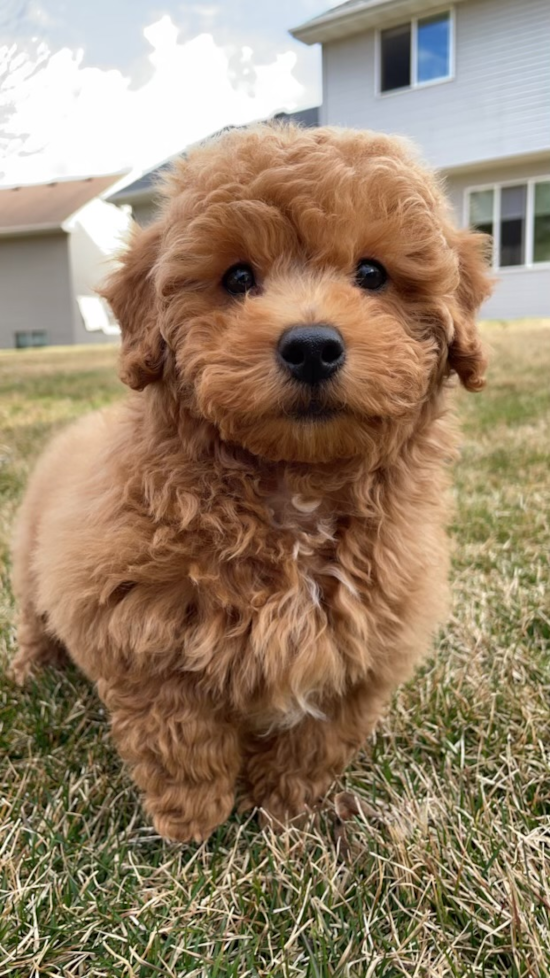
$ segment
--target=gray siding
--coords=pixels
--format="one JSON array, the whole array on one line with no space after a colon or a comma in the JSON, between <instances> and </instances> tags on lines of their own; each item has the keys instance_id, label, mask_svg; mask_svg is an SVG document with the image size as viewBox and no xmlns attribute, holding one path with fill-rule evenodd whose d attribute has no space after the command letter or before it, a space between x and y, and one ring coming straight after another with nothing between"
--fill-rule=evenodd
<instances>
[{"instance_id":1,"label":"gray siding","mask_svg":"<svg viewBox=\"0 0 550 978\"><path fill-rule=\"evenodd\" d=\"M550 149L550 3L546 0L468 0L455 7L455 78L449 82L383 95L376 95L375 32L370 31L323 45L324 123L407 134L419 144L427 160L440 169L504 157L524 155Z\"/></svg>"},{"instance_id":2,"label":"gray siding","mask_svg":"<svg viewBox=\"0 0 550 978\"><path fill-rule=\"evenodd\" d=\"M484 318L495 319L509 319L529 317L550 317L550 267L535 267L528 268L511 268L497 269L495 273L498 280L494 294L483 307L481 314ZM468 188L487 184L517 181L535 177L550 175L550 152L545 160L512 166L496 166L447 176L446 180L448 196L453 206L458 224L463 227L467 222L464 204L465 193Z\"/></svg>"},{"instance_id":3,"label":"gray siding","mask_svg":"<svg viewBox=\"0 0 550 978\"><path fill-rule=\"evenodd\" d=\"M45 235L0 238L0 347L13 348L15 344L15 332L35 329L46 330L49 344L56 345L73 343L74 313L67 235L63 232Z\"/></svg>"}]
</instances>

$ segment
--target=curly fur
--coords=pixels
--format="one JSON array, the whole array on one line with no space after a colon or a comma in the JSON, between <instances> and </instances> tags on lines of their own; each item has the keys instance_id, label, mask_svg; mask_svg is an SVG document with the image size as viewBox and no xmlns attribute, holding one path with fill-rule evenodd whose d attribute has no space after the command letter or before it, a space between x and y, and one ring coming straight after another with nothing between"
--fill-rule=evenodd
<instances>
[{"instance_id":1,"label":"curly fur","mask_svg":"<svg viewBox=\"0 0 550 978\"><path fill-rule=\"evenodd\" d=\"M39 664L67 653L96 685L111 715L113 736L160 834L175 840L203 839L231 813L238 784L243 804L262 806L268 818L283 821L311 809L371 731L396 684L410 675L445 612L447 557L447 465L455 444L445 405L448 378L454 371L470 391L482 388L485 363L473 317L490 288L484 257L485 237L454 228L439 184L399 139L366 132L261 126L228 133L196 149L175 167L164 189L163 210L153 227L137 230L104 292L122 326L121 377L135 391L123 404L85 418L56 438L39 462L22 506L15 545L15 586L20 604L19 648L12 671L20 682ZM274 354L279 337L290 325L327 322L339 328L347 347L346 367L321 389L322 404L335 412L321 423L295 420L309 395L281 372ZM220 286L225 269L242 260L254 266L258 287L244 297L231 297ZM388 270L389 282L381 292L364 292L354 284L354 268L363 257L377 258Z\"/></svg>"}]
</instances>

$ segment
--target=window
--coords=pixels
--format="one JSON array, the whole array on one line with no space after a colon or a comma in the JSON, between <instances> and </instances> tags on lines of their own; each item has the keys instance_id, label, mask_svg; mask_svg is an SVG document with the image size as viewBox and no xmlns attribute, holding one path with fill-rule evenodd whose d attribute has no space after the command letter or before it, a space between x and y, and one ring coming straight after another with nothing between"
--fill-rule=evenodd
<instances>
[{"instance_id":1,"label":"window","mask_svg":"<svg viewBox=\"0 0 550 978\"><path fill-rule=\"evenodd\" d=\"M410 86L411 72L411 24L399 28L383 31L381 35L382 70L381 91L385 92Z\"/></svg>"},{"instance_id":2,"label":"window","mask_svg":"<svg viewBox=\"0 0 550 978\"><path fill-rule=\"evenodd\" d=\"M409 22L400 26L382 31L380 35L380 92L384 93L449 79L451 75L451 15L449 11L440 14Z\"/></svg>"},{"instance_id":3,"label":"window","mask_svg":"<svg viewBox=\"0 0 550 978\"><path fill-rule=\"evenodd\" d=\"M525 236L526 202L527 189L526 185L520 185L501 188L500 215L500 266L504 267L525 264Z\"/></svg>"},{"instance_id":4,"label":"window","mask_svg":"<svg viewBox=\"0 0 550 978\"><path fill-rule=\"evenodd\" d=\"M417 21L417 84L447 78L450 74L450 14L447 13Z\"/></svg>"},{"instance_id":5,"label":"window","mask_svg":"<svg viewBox=\"0 0 550 978\"><path fill-rule=\"evenodd\" d=\"M470 203L469 224L474 227L483 232L494 236L494 225L493 221L494 205L494 199L495 193L493 189L480 191L472 191L470 194Z\"/></svg>"},{"instance_id":6,"label":"window","mask_svg":"<svg viewBox=\"0 0 550 978\"><path fill-rule=\"evenodd\" d=\"M538 178L521 183L468 190L468 225L491 235L494 242L493 263L495 267L504 268L517 266L530 267L542 262L550 262L550 179Z\"/></svg>"},{"instance_id":7,"label":"window","mask_svg":"<svg viewBox=\"0 0 550 978\"><path fill-rule=\"evenodd\" d=\"M31 331L17 331L15 334L15 348L22 349L33 347L40 347L48 345L47 336L47 332L43 330L33 330Z\"/></svg>"},{"instance_id":8,"label":"window","mask_svg":"<svg viewBox=\"0 0 550 978\"><path fill-rule=\"evenodd\" d=\"M542 181L535 184L534 205L534 239L533 260L535 263L540 262L550 262L550 181Z\"/></svg>"}]
</instances>

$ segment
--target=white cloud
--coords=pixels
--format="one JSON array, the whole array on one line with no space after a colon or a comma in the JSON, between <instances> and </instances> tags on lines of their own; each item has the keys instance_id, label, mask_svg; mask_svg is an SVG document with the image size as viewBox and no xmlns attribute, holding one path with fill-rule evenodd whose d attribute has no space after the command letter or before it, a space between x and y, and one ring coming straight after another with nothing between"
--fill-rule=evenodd
<instances>
[{"instance_id":1,"label":"white cloud","mask_svg":"<svg viewBox=\"0 0 550 978\"><path fill-rule=\"evenodd\" d=\"M45 180L56 177L118 171L124 168L144 169L227 124L240 124L268 116L281 109L291 110L299 104L305 89L292 77L297 55L289 51L280 52L270 64L255 64L252 49L218 46L211 34L205 33L180 43L178 28L167 15L145 28L143 34L153 49L149 56L152 72L148 82L132 90L130 78L117 71L84 66L84 51L65 48L52 53L43 44L20 49L0 47L0 137L4 152L0 178L4 184Z\"/></svg>"}]
</instances>

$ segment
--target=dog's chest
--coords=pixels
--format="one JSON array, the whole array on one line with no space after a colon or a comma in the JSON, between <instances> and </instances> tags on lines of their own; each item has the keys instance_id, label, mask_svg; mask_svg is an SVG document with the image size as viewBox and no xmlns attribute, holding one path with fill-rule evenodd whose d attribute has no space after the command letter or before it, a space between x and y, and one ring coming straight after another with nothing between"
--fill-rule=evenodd
<instances>
[{"instance_id":1,"label":"dog's chest","mask_svg":"<svg viewBox=\"0 0 550 978\"><path fill-rule=\"evenodd\" d=\"M357 588L341 564L339 551L341 546L342 528L335 508L330 501L318 495L294 493L284 487L267 499L267 506L272 526L272 533L280 544L283 557L281 561L281 589L291 591L296 589L306 595L312 607L330 612L332 594L342 586L353 598L358 598Z\"/></svg>"},{"instance_id":2,"label":"dog's chest","mask_svg":"<svg viewBox=\"0 0 550 978\"><path fill-rule=\"evenodd\" d=\"M280 625L279 634L292 627L302 632L305 619L316 620L315 628L332 628L332 611L336 605L341 613L341 593L345 592L347 603L360 604L359 590L348 561L341 559L346 550L346 522L332 501L322 496L295 492L283 484L274 488L262 501L261 520L258 511L236 510L235 520L216 524L221 531L211 545L202 547L194 568L207 586L209 597L215 599L216 593L224 607L232 606L239 617L249 618L252 626L265 621L267 611L279 616ZM203 579L202 568L206 571Z\"/></svg>"},{"instance_id":3,"label":"dog's chest","mask_svg":"<svg viewBox=\"0 0 550 978\"><path fill-rule=\"evenodd\" d=\"M365 575L362 567L357 575L349 545L349 518L337 501L321 494L300 492L281 482L254 498L251 504L242 498L226 496L231 502L222 515L217 508L211 519L208 509L202 518L200 531L193 536L189 576L195 587L202 618L222 612L241 629L272 639L273 622L277 622L275 639L296 649L303 645L303 632L328 634L336 631L343 618L360 614L365 598ZM358 548L355 527L354 550Z\"/></svg>"},{"instance_id":4,"label":"dog's chest","mask_svg":"<svg viewBox=\"0 0 550 978\"><path fill-rule=\"evenodd\" d=\"M209 521L205 513L202 534L195 536L195 551L188 573L195 590L196 613L188 618L184 627L186 656L196 670L201 668L219 684L227 683L236 707L271 724L296 722L308 712L319 716L326 696L338 693L365 674L368 667L366 591L349 557L346 520L326 498L287 491L285 486L263 496L261 507L255 502L249 509L243 500L235 500L233 510L226 509L226 520Z\"/></svg>"},{"instance_id":5,"label":"dog's chest","mask_svg":"<svg viewBox=\"0 0 550 978\"><path fill-rule=\"evenodd\" d=\"M329 544L335 542L336 521L329 505L319 496L304 495L281 488L266 499L266 506L271 532L279 537L284 534L288 538L296 537L293 551L296 560L299 556L304 556L314 542Z\"/></svg>"},{"instance_id":6,"label":"dog's chest","mask_svg":"<svg viewBox=\"0 0 550 978\"><path fill-rule=\"evenodd\" d=\"M281 559L273 580L273 589L256 608L251 622L250 641L255 654L265 662L272 665L281 694L272 717L274 725L296 723L306 714L322 715L320 704L327 690L337 691L362 672L366 647L366 628L364 603L353 576L341 560L341 552L345 545L345 532L336 509L326 498L283 491L268 499L268 507L273 537L277 542ZM361 635L362 649L358 649L357 635Z\"/></svg>"}]
</instances>

